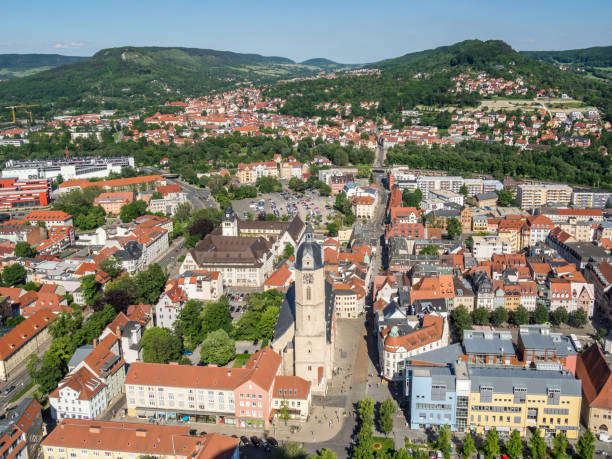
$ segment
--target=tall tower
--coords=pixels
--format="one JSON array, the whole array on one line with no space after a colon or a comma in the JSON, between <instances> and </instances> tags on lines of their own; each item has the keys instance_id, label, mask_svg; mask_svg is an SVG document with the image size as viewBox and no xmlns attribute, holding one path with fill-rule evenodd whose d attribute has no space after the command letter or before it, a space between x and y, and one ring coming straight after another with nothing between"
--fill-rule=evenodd
<instances>
[{"instance_id":1,"label":"tall tower","mask_svg":"<svg viewBox=\"0 0 612 459\"><path fill-rule=\"evenodd\" d=\"M237 218L230 204L226 209L224 214L222 218L222 236L238 236L238 231Z\"/></svg>"},{"instance_id":2,"label":"tall tower","mask_svg":"<svg viewBox=\"0 0 612 459\"><path fill-rule=\"evenodd\" d=\"M294 342L295 364L295 375L311 381L311 391L316 394L325 394L327 381L331 376L331 346L328 340L328 328L332 325L327 323L325 310L326 306L324 268L322 249L314 240L311 226L306 229L304 242L298 247L295 264L295 329Z\"/></svg>"}]
</instances>

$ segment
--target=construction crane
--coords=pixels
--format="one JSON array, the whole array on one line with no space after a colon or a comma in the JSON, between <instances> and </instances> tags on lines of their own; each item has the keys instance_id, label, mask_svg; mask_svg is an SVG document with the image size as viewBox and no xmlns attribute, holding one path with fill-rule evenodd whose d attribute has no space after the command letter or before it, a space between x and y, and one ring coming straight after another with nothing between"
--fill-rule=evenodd
<instances>
[{"instance_id":1,"label":"construction crane","mask_svg":"<svg viewBox=\"0 0 612 459\"><path fill-rule=\"evenodd\" d=\"M15 109L20 108L38 107L40 105L36 104L32 104L28 105L18 105L8 106L4 107L7 109L11 109L12 113L12 120L13 124L16 120Z\"/></svg>"},{"instance_id":2,"label":"construction crane","mask_svg":"<svg viewBox=\"0 0 612 459\"><path fill-rule=\"evenodd\" d=\"M29 114L30 122L31 125L33 122L33 120L32 111L29 111L24 109L24 113L25 112Z\"/></svg>"}]
</instances>

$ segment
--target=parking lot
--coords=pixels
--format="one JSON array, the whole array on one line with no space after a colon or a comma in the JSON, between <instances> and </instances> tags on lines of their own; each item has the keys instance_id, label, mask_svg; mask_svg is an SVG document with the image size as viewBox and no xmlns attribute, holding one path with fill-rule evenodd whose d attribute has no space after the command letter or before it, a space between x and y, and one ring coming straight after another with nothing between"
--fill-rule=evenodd
<instances>
[{"instance_id":1,"label":"parking lot","mask_svg":"<svg viewBox=\"0 0 612 459\"><path fill-rule=\"evenodd\" d=\"M327 222L328 216L336 214L332 207L335 201L334 197L326 197L320 196L317 190L308 190L303 193L298 193L290 190L279 193L270 193L261 195L256 198L239 200L233 201L232 206L238 217L242 219L247 219L249 213L256 219L260 215L274 214L278 219L285 215L292 217L296 215L300 215L301 219L305 221L309 219L316 219L322 222Z\"/></svg>"},{"instance_id":2,"label":"parking lot","mask_svg":"<svg viewBox=\"0 0 612 459\"><path fill-rule=\"evenodd\" d=\"M237 322L243 313L246 309L248 304L247 301L247 293L236 293L231 291L226 293L226 295L229 299L230 313L233 322Z\"/></svg>"}]
</instances>

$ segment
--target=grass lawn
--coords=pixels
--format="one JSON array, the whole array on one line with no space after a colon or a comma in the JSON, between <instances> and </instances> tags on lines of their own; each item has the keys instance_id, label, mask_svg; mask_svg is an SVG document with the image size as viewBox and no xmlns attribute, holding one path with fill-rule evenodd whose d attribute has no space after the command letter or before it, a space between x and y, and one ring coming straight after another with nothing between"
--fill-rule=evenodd
<instances>
[{"instance_id":1,"label":"grass lawn","mask_svg":"<svg viewBox=\"0 0 612 459\"><path fill-rule=\"evenodd\" d=\"M233 364L233 368L242 368L248 361L251 355L252 354L245 353L243 354L237 354Z\"/></svg>"},{"instance_id":2,"label":"grass lawn","mask_svg":"<svg viewBox=\"0 0 612 459\"><path fill-rule=\"evenodd\" d=\"M389 438L381 437L374 437L373 442L373 450L379 450L382 452L388 452L390 453L394 451L394 444L393 439Z\"/></svg>"},{"instance_id":3,"label":"grass lawn","mask_svg":"<svg viewBox=\"0 0 612 459\"><path fill-rule=\"evenodd\" d=\"M30 381L30 383L29 383L25 386L17 393L11 398L10 403L16 402L18 400L34 386L34 381Z\"/></svg>"}]
</instances>

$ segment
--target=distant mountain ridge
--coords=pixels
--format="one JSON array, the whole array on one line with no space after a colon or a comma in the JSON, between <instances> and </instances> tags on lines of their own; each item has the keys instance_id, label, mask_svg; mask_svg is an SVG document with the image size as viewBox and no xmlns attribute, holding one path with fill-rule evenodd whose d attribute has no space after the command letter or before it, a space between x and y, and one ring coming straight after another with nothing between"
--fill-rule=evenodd
<instances>
[{"instance_id":1,"label":"distant mountain ridge","mask_svg":"<svg viewBox=\"0 0 612 459\"><path fill-rule=\"evenodd\" d=\"M0 79L8 79L26 76L59 66L87 59L87 57L73 56L68 56L57 54L0 54Z\"/></svg>"},{"instance_id":2,"label":"distant mountain ridge","mask_svg":"<svg viewBox=\"0 0 612 459\"><path fill-rule=\"evenodd\" d=\"M354 66L354 65L338 63L329 59L323 58L315 58L309 59L304 61L300 63L301 65L318 67L322 69L330 69L330 70L334 69Z\"/></svg>"},{"instance_id":3,"label":"distant mountain ridge","mask_svg":"<svg viewBox=\"0 0 612 459\"><path fill-rule=\"evenodd\" d=\"M57 112L72 109L81 111L98 110L103 108L133 110L191 96L198 96L213 90L226 90L249 84L264 84L301 77L315 76L322 71L354 67L322 58L316 58L297 63L289 58L184 47L141 47L125 46L101 50L89 58L78 58L73 62L22 78L16 78L0 83L0 106L16 103L40 104L45 110ZM469 94L449 96L450 75L470 70L488 72L491 76L513 79L517 74L528 75L536 87L549 88L559 87L580 97L587 93L589 103L610 107L610 98L599 84L572 72L564 72L545 61L532 58L528 53L520 53L501 40L466 40L455 44L407 54L362 66L383 70L379 78L361 79L335 88L333 93L325 91L330 82L326 80L306 84L308 91L294 91L302 94L302 99L295 98L288 107L297 113L311 113L315 109L301 110L306 96L309 101L328 101L334 97L343 101L382 100L381 110L385 113L394 112L405 105L420 104L430 105L475 104L477 98ZM415 82L413 75L424 72L431 74L427 81ZM288 87L285 95L291 96L292 87Z\"/></svg>"},{"instance_id":4,"label":"distant mountain ridge","mask_svg":"<svg viewBox=\"0 0 612 459\"><path fill-rule=\"evenodd\" d=\"M581 49L577 49L558 51L522 51L519 53L539 60L543 60L549 62L556 62L564 64L572 64L585 66L606 67L612 67L612 46L602 46L600 47L593 47Z\"/></svg>"}]
</instances>

